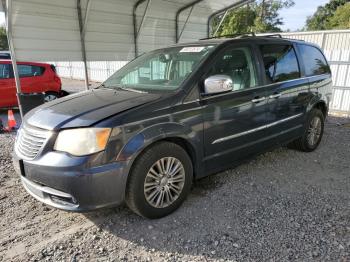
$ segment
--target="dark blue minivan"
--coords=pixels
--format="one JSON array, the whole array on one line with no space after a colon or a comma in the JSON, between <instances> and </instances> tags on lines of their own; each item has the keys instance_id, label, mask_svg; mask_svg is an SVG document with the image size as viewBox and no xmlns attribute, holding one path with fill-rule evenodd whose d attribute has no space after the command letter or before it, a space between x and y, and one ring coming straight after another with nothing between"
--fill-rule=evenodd
<instances>
[{"instance_id":1,"label":"dark blue minivan","mask_svg":"<svg viewBox=\"0 0 350 262\"><path fill-rule=\"evenodd\" d=\"M245 36L231 38L209 39L187 44L181 44L147 53L135 59L114 74L97 88L62 98L45 104L29 112L25 117L16 140L13 162L26 190L35 198L54 207L72 211L85 211L118 205L124 201L135 213L148 218L159 218L176 210L186 198L194 180L236 165L244 159L278 146L287 144L303 151L314 151L321 140L332 92L331 72L325 57L319 47L306 42L272 36Z\"/></svg>"}]
</instances>

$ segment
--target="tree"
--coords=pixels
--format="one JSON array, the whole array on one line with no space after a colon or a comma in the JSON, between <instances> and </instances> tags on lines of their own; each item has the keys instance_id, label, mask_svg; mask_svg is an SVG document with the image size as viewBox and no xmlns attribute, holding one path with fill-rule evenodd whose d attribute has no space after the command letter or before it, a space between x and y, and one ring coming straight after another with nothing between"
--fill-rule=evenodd
<instances>
[{"instance_id":1,"label":"tree","mask_svg":"<svg viewBox=\"0 0 350 262\"><path fill-rule=\"evenodd\" d=\"M253 32L259 33L266 32L281 32L280 26L283 25L283 20L279 15L279 11L284 8L288 8L294 5L294 0L261 0L243 7L229 11L217 33L217 35L244 34L242 33ZM220 21L223 16L222 15L215 18L212 23L213 33L217 30L217 27Z\"/></svg>"},{"instance_id":2,"label":"tree","mask_svg":"<svg viewBox=\"0 0 350 262\"><path fill-rule=\"evenodd\" d=\"M323 6L318 7L316 12L311 16L307 18L306 25L306 30L322 30L331 29L330 23L330 19L334 16L337 9L342 6L349 2L349 0L331 0L331 1Z\"/></svg>"},{"instance_id":3,"label":"tree","mask_svg":"<svg viewBox=\"0 0 350 262\"><path fill-rule=\"evenodd\" d=\"M350 29L350 3L346 3L345 5L341 6L338 7L334 14L329 20L328 24L327 25L327 29Z\"/></svg>"},{"instance_id":4,"label":"tree","mask_svg":"<svg viewBox=\"0 0 350 262\"><path fill-rule=\"evenodd\" d=\"M240 34L252 31L252 26L256 17L256 13L251 8L247 7L244 7L236 11L230 11L227 16L220 29L218 33L218 35Z\"/></svg>"},{"instance_id":5,"label":"tree","mask_svg":"<svg viewBox=\"0 0 350 262\"><path fill-rule=\"evenodd\" d=\"M7 39L6 30L4 27L0 27L0 50L8 50L8 43Z\"/></svg>"}]
</instances>

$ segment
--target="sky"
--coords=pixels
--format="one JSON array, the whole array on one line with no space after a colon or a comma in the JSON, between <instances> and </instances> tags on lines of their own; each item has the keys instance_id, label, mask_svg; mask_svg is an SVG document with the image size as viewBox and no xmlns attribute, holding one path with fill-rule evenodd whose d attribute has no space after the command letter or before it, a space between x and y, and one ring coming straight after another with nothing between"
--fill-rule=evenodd
<instances>
[{"instance_id":1,"label":"sky","mask_svg":"<svg viewBox=\"0 0 350 262\"><path fill-rule=\"evenodd\" d=\"M294 0L295 4L294 6L288 9L284 9L280 11L280 16L283 18L284 24L281 29L284 30L290 29L291 31L295 31L304 27L307 17L313 14L316 10L318 6L323 5L329 2L329 0ZM4 13L0 12L0 25L5 23Z\"/></svg>"},{"instance_id":2,"label":"sky","mask_svg":"<svg viewBox=\"0 0 350 262\"><path fill-rule=\"evenodd\" d=\"M305 25L306 20L308 16L310 16L316 12L318 6L323 5L329 2L329 0L294 0L295 4L292 8L284 9L280 11L280 15L283 19L284 25L280 27L283 29L281 30L285 30L289 29L292 31L297 31L298 29L302 29Z\"/></svg>"}]
</instances>

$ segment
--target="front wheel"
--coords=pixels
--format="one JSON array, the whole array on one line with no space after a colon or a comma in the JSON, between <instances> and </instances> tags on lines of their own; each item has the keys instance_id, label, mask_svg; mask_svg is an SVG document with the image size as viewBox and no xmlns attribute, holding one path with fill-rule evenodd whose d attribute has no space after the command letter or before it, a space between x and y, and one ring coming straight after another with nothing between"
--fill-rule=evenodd
<instances>
[{"instance_id":1,"label":"front wheel","mask_svg":"<svg viewBox=\"0 0 350 262\"><path fill-rule=\"evenodd\" d=\"M49 91L51 92L46 92L44 96L44 100L45 102L49 102L54 100L58 98L58 94L55 92L53 92Z\"/></svg>"},{"instance_id":2,"label":"front wheel","mask_svg":"<svg viewBox=\"0 0 350 262\"><path fill-rule=\"evenodd\" d=\"M148 218L159 218L168 215L177 209L183 202L190 191L193 175L193 171L191 159L183 148L176 144L168 142L160 142L149 148L137 159L131 171L126 190L126 202L130 209L142 216Z\"/></svg>"},{"instance_id":3,"label":"front wheel","mask_svg":"<svg viewBox=\"0 0 350 262\"><path fill-rule=\"evenodd\" d=\"M310 112L306 122L303 135L299 138L291 143L290 146L297 149L302 151L309 152L314 151L318 146L321 141L323 135L324 129L324 116L322 112L318 109L314 108Z\"/></svg>"}]
</instances>

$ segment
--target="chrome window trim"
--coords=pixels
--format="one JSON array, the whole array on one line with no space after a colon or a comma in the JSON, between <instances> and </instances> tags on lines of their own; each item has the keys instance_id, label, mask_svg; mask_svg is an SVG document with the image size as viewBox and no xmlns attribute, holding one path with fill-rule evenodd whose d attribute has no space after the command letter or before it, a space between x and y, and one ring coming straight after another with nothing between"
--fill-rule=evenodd
<instances>
[{"instance_id":1,"label":"chrome window trim","mask_svg":"<svg viewBox=\"0 0 350 262\"><path fill-rule=\"evenodd\" d=\"M265 125L252 129L239 133L224 137L217 139L212 142L212 144L215 144L223 142L229 140L245 135L253 133L279 124L290 120L294 119L303 115L304 114L300 113L280 120L269 124Z\"/></svg>"},{"instance_id":2,"label":"chrome window trim","mask_svg":"<svg viewBox=\"0 0 350 262\"><path fill-rule=\"evenodd\" d=\"M316 75L310 76L305 76L293 79L291 79L279 82L263 85L246 88L241 90L237 90L221 94L215 95L211 95L207 96L203 95L203 93L200 94L200 100L207 100L212 98L215 97L223 96L234 93L239 93L251 90L249 91L263 88L275 85L278 85L288 83L293 81L302 80L311 80L309 79L325 76L331 75L328 73L325 74Z\"/></svg>"}]
</instances>

